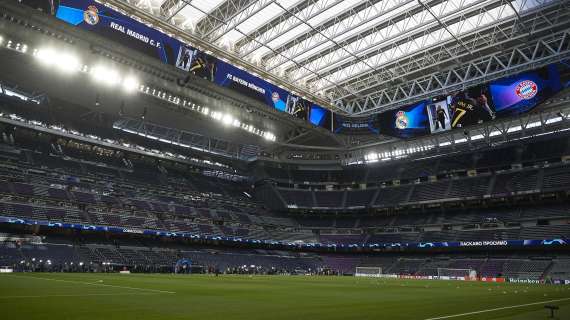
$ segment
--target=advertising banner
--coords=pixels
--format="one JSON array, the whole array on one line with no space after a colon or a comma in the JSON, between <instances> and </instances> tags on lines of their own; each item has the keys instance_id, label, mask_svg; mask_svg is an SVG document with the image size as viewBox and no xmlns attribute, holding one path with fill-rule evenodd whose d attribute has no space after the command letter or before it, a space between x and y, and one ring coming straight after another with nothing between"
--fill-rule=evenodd
<instances>
[{"instance_id":1,"label":"advertising banner","mask_svg":"<svg viewBox=\"0 0 570 320\"><path fill-rule=\"evenodd\" d=\"M563 88L559 69L562 64L553 64L536 70L526 72L460 91L453 92L449 95L438 97L392 111L388 111L378 115L379 133L404 138L421 136L429 133L433 134L483 123L494 119L516 115L527 112L554 95Z\"/></svg>"},{"instance_id":2,"label":"advertising banner","mask_svg":"<svg viewBox=\"0 0 570 320\"><path fill-rule=\"evenodd\" d=\"M560 80L560 76L557 65L553 64L546 67L533 71L524 73L494 81L489 84L489 90L493 101L495 110L499 116L504 116L520 114L529 111L537 105L558 92L563 88Z\"/></svg>"},{"instance_id":3,"label":"advertising banner","mask_svg":"<svg viewBox=\"0 0 570 320\"><path fill-rule=\"evenodd\" d=\"M88 225L76 223L68 223L17 218L4 216L0 216L0 223L31 225L36 225L57 228L103 232L122 233L169 237L178 237L194 239L202 239L228 241L233 242L258 243L313 248L359 248L364 247L373 249L376 248L403 248L424 249L454 247L484 247L495 246L510 247L533 246L564 246L570 244L564 239L528 240L501 240L479 241L449 242L407 243L380 243L361 245L363 244L332 244L288 242L262 239L243 239L238 237L216 236L206 236L194 233L181 231L175 232L160 230L153 230L124 227L119 227L95 225Z\"/></svg>"},{"instance_id":4,"label":"advertising banner","mask_svg":"<svg viewBox=\"0 0 570 320\"><path fill-rule=\"evenodd\" d=\"M333 129L334 133L359 134L379 134L378 124L375 117L354 118L342 116L335 114L334 117L334 127Z\"/></svg>"},{"instance_id":5,"label":"advertising banner","mask_svg":"<svg viewBox=\"0 0 570 320\"><path fill-rule=\"evenodd\" d=\"M426 107L429 101L422 101L417 104L385 112L378 115L377 124L381 134L389 135L404 138L409 138L424 135L428 133L428 116L426 111Z\"/></svg>"},{"instance_id":6,"label":"advertising banner","mask_svg":"<svg viewBox=\"0 0 570 320\"><path fill-rule=\"evenodd\" d=\"M75 26L88 30L114 42L120 43L142 53L223 87L231 89L280 111L288 113L295 117L305 120L309 120L313 125L331 129L331 111L314 104L260 78L248 72L199 50L140 22L92 0L61 0L55 12L57 18ZM184 86L189 80L180 79L179 84Z\"/></svg>"}]
</instances>

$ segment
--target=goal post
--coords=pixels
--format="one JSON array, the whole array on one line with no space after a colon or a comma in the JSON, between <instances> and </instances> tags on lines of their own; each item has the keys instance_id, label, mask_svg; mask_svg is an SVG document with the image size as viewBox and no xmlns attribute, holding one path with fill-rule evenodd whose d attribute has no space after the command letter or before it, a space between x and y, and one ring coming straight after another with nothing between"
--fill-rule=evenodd
<instances>
[{"instance_id":1,"label":"goal post","mask_svg":"<svg viewBox=\"0 0 570 320\"><path fill-rule=\"evenodd\" d=\"M380 267L356 267L355 276L360 277L381 277L382 273L382 268Z\"/></svg>"},{"instance_id":2,"label":"goal post","mask_svg":"<svg viewBox=\"0 0 570 320\"><path fill-rule=\"evenodd\" d=\"M468 280L472 280L476 279L477 275L477 272L473 269L467 269L447 268L438 268L437 271L437 275L439 279L453 279Z\"/></svg>"},{"instance_id":3,"label":"goal post","mask_svg":"<svg viewBox=\"0 0 570 320\"><path fill-rule=\"evenodd\" d=\"M13 273L14 271L13 267L9 266L0 266L0 273Z\"/></svg>"}]
</instances>

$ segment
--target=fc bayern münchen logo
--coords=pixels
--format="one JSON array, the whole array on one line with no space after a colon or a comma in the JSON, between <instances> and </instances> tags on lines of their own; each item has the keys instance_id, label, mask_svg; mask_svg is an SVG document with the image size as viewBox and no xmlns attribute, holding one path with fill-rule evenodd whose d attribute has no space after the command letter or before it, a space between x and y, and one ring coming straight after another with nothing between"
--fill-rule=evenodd
<instances>
[{"instance_id":1,"label":"fc bayern m\u00fcnchen logo","mask_svg":"<svg viewBox=\"0 0 570 320\"><path fill-rule=\"evenodd\" d=\"M395 124L396 128L401 129L406 129L408 125L408 119L405 112L403 111L398 111L396 115L396 119Z\"/></svg>"},{"instance_id":2,"label":"fc bayern m\u00fcnchen logo","mask_svg":"<svg viewBox=\"0 0 570 320\"><path fill-rule=\"evenodd\" d=\"M537 85L536 83L530 80L525 80L521 82L516 86L515 91L516 95L525 100L531 99L532 98L536 95L538 90Z\"/></svg>"},{"instance_id":3,"label":"fc bayern m\u00fcnchen logo","mask_svg":"<svg viewBox=\"0 0 570 320\"><path fill-rule=\"evenodd\" d=\"M90 25L96 25L99 21L98 11L97 7L93 6L89 6L84 12L83 16L86 23Z\"/></svg>"}]
</instances>

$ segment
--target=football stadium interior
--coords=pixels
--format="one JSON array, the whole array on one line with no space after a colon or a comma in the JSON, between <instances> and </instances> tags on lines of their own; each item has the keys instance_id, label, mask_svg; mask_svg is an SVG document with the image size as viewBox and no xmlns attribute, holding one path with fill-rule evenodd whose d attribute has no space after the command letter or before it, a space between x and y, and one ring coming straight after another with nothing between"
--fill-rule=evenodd
<instances>
[{"instance_id":1,"label":"football stadium interior","mask_svg":"<svg viewBox=\"0 0 570 320\"><path fill-rule=\"evenodd\" d=\"M570 0L2 0L0 4L0 311L1 319L415 319L422 320L451 319L570 319Z\"/></svg>"}]
</instances>

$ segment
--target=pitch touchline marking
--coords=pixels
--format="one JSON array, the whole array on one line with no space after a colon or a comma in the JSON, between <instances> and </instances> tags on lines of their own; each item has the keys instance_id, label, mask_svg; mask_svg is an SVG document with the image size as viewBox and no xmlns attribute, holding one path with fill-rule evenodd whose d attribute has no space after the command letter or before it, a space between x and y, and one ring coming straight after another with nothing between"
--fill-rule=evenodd
<instances>
[{"instance_id":1,"label":"pitch touchline marking","mask_svg":"<svg viewBox=\"0 0 570 320\"><path fill-rule=\"evenodd\" d=\"M158 293L152 293L148 292L150 293L109 293L91 294L73 295L69 294L51 295L33 295L11 296L0 296L0 299L8 299L29 298L40 298L63 297L77 297L100 296L124 296L143 295L147 295L160 294Z\"/></svg>"},{"instance_id":2,"label":"pitch touchline marking","mask_svg":"<svg viewBox=\"0 0 570 320\"><path fill-rule=\"evenodd\" d=\"M483 313L508 309L520 308L521 307L536 305L555 302L570 300L570 298L564 298L560 299L557 299L537 302L525 304L510 306L483 310L464 313L452 315L437 317L425 319L426 320L434 320L445 319L464 316Z\"/></svg>"},{"instance_id":3,"label":"pitch touchline marking","mask_svg":"<svg viewBox=\"0 0 570 320\"><path fill-rule=\"evenodd\" d=\"M82 284L87 285L103 286L108 287L112 287L126 289L135 290L146 291L162 293L174 294L177 292L168 291L153 289L142 288L132 287L113 285L98 283L85 282L79 281L67 280L59 279L47 278L31 276L13 276L16 277L23 277L37 279L53 281L61 282L74 283Z\"/></svg>"}]
</instances>

